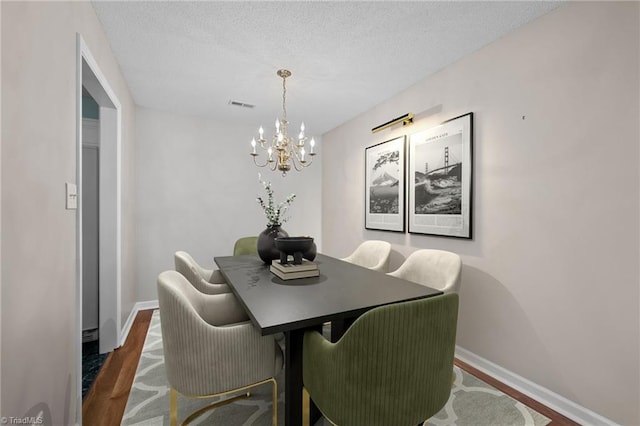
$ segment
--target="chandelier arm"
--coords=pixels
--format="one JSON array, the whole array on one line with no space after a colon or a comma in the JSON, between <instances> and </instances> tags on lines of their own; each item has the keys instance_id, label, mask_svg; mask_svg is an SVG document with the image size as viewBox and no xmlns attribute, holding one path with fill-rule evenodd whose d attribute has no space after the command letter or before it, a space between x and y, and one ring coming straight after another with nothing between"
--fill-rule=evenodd
<instances>
[{"instance_id":1,"label":"chandelier arm","mask_svg":"<svg viewBox=\"0 0 640 426\"><path fill-rule=\"evenodd\" d=\"M301 163L301 169L300 169L301 171L303 167L304 168L308 167L312 164L313 160L313 159L309 160L305 160L305 162L303 163Z\"/></svg>"},{"instance_id":2,"label":"chandelier arm","mask_svg":"<svg viewBox=\"0 0 640 426\"><path fill-rule=\"evenodd\" d=\"M259 164L256 159L256 157L259 155L252 155L253 159L255 165L259 167L264 167L268 165L269 163L267 159L264 164Z\"/></svg>"},{"instance_id":3,"label":"chandelier arm","mask_svg":"<svg viewBox=\"0 0 640 426\"><path fill-rule=\"evenodd\" d=\"M291 157L292 159L291 163L292 162L296 171L301 171L305 168L311 165L313 161L313 158L309 161L305 161L304 163L299 159L297 155L293 154L295 155Z\"/></svg>"},{"instance_id":4,"label":"chandelier arm","mask_svg":"<svg viewBox=\"0 0 640 426\"><path fill-rule=\"evenodd\" d=\"M302 169L301 165L300 164L299 160L296 159L298 158L292 157L292 161L295 170L297 171L301 171Z\"/></svg>"},{"instance_id":5,"label":"chandelier arm","mask_svg":"<svg viewBox=\"0 0 640 426\"><path fill-rule=\"evenodd\" d=\"M304 146L305 145L300 146L296 144L293 144L294 148L290 150L293 154L292 158L293 156L299 162L302 167L308 167L313 161L313 156L317 155L314 152L313 154L309 153L305 153L306 156L309 156L310 159L303 162L300 159L299 152L299 148L303 148Z\"/></svg>"}]
</instances>

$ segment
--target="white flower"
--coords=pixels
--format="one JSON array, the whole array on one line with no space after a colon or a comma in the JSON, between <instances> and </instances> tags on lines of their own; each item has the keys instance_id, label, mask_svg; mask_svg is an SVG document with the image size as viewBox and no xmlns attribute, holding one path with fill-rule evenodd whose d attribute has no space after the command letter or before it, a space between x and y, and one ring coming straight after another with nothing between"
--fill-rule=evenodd
<instances>
[{"instance_id":1,"label":"white flower","mask_svg":"<svg viewBox=\"0 0 640 426\"><path fill-rule=\"evenodd\" d=\"M262 183L267 194L267 202L265 203L262 197L258 196L257 201L264 210L267 220L267 226L278 226L287 221L289 218L283 216L286 211L296 197L296 194L291 194L282 202L274 205L273 195L273 191L271 187L271 182L262 181L259 177L261 183Z\"/></svg>"}]
</instances>

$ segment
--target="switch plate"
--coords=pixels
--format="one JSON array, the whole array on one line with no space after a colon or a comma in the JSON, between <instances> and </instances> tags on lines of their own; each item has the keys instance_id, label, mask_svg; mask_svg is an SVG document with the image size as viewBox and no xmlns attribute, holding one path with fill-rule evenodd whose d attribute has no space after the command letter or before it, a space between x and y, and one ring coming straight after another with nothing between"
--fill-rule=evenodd
<instances>
[{"instance_id":1,"label":"switch plate","mask_svg":"<svg viewBox=\"0 0 640 426\"><path fill-rule=\"evenodd\" d=\"M77 209L77 188L76 184L68 183L69 182L65 183L66 191L66 209Z\"/></svg>"}]
</instances>

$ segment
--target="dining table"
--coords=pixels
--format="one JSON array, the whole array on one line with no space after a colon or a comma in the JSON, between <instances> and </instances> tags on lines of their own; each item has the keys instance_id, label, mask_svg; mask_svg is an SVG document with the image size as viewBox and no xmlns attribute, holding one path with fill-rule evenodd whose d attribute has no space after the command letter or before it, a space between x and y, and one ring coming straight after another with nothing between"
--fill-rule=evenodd
<instances>
[{"instance_id":1,"label":"dining table","mask_svg":"<svg viewBox=\"0 0 640 426\"><path fill-rule=\"evenodd\" d=\"M215 257L214 260L229 286L257 329L264 335L283 333L285 337L284 366L285 382L284 418L286 426L301 425L303 416L302 397L303 382L302 369L302 355L304 332L311 330L321 330L323 324L331 321L331 340L335 342L359 316L369 310L380 306L441 295L441 291L359 266L324 254L318 254L313 260L318 266L320 276L298 279L282 280L270 271L270 266L265 264L257 255L227 256ZM313 406L311 412L312 422L319 414Z\"/></svg>"}]
</instances>

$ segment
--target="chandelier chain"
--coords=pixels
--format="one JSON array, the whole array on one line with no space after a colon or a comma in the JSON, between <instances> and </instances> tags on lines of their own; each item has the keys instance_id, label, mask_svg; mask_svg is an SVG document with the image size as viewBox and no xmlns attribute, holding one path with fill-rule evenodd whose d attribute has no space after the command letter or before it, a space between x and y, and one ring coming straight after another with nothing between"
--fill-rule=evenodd
<instances>
[{"instance_id":1,"label":"chandelier chain","mask_svg":"<svg viewBox=\"0 0 640 426\"><path fill-rule=\"evenodd\" d=\"M283 120L285 121L287 120L286 105L286 77L283 77L283 97L282 95L283 101Z\"/></svg>"}]
</instances>

